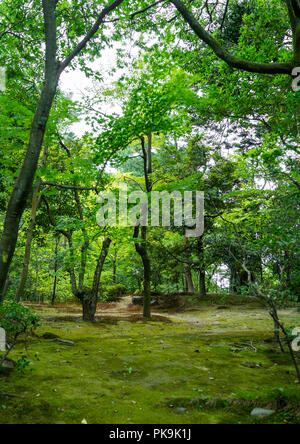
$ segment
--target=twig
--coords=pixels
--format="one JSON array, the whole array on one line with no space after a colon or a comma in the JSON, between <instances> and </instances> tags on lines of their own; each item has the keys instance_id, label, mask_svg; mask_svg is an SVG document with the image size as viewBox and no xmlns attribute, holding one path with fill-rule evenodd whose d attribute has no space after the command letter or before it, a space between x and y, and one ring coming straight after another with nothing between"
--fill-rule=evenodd
<instances>
[{"instance_id":1,"label":"twig","mask_svg":"<svg viewBox=\"0 0 300 444\"><path fill-rule=\"evenodd\" d=\"M13 398L24 399L25 397L23 396L15 395L4 393L0 391L0 397L6 397Z\"/></svg>"}]
</instances>

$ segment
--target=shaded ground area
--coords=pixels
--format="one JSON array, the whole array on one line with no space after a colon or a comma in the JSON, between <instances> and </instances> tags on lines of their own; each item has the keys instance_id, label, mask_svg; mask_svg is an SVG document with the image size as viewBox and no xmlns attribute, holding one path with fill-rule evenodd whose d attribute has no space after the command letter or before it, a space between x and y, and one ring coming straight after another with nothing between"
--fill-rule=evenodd
<instances>
[{"instance_id":1,"label":"shaded ground area","mask_svg":"<svg viewBox=\"0 0 300 444\"><path fill-rule=\"evenodd\" d=\"M226 307L204 303L199 310L176 313L156 310L153 321L142 320L139 307L131 306L129 298L124 298L119 304L100 305L101 319L93 324L85 324L80 319L80 307L75 306L70 309L62 306L54 309L42 306L37 307L44 321L37 337L31 338L28 344L20 342L11 358L15 359L26 353L32 364L22 377L15 371L8 376L0 376L0 387L4 392L24 396L24 399L0 398L0 423L80 423L84 418L89 423L166 423L175 424L204 423L273 423L300 423L300 392L289 356L280 354L276 345L264 342L272 337L272 323L267 313L261 308L253 304ZM275 408L276 414L265 420L252 418L250 412L254 406ZM280 313L287 325L299 325L299 313L295 307ZM47 332L75 342L74 346L66 346L41 336Z\"/></svg>"}]
</instances>

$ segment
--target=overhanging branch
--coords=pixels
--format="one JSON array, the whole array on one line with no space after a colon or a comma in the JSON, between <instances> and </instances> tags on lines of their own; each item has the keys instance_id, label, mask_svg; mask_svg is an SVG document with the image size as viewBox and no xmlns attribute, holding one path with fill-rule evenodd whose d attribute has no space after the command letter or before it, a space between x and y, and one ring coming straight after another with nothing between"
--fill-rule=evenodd
<instances>
[{"instance_id":1,"label":"overhanging branch","mask_svg":"<svg viewBox=\"0 0 300 444\"><path fill-rule=\"evenodd\" d=\"M284 63L261 63L251 62L234 56L225 50L225 48L209 33L200 24L187 7L183 4L181 0L170 0L181 14L183 18L190 26L197 36L210 47L219 58L224 61L230 66L244 71L262 74L284 74L291 75L294 66L292 62Z\"/></svg>"}]
</instances>

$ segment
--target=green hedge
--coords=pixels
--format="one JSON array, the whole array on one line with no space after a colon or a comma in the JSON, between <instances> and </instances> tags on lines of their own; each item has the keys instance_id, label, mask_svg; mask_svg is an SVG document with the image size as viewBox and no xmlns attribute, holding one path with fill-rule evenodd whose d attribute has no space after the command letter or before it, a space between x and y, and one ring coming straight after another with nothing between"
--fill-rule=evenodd
<instances>
[{"instance_id":1,"label":"green hedge","mask_svg":"<svg viewBox=\"0 0 300 444\"><path fill-rule=\"evenodd\" d=\"M122 296L126 294L127 290L126 286L125 286L121 284L114 284L116 285L104 286L102 288L102 300L108 302L115 302Z\"/></svg>"}]
</instances>

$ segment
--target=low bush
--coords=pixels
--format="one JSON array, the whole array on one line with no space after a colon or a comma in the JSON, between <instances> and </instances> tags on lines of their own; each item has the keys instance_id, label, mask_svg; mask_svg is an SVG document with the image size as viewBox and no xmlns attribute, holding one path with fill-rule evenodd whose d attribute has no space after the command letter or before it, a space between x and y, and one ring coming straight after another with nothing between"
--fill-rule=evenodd
<instances>
[{"instance_id":1,"label":"low bush","mask_svg":"<svg viewBox=\"0 0 300 444\"><path fill-rule=\"evenodd\" d=\"M5 330L6 334L7 349L2 358L0 356L0 367L4 361L15 346L20 335L33 333L39 325L39 321L40 319L38 315L34 313L32 309L25 307L22 303L18 303L13 301L5 301L0 307L0 327Z\"/></svg>"},{"instance_id":2,"label":"low bush","mask_svg":"<svg viewBox=\"0 0 300 444\"><path fill-rule=\"evenodd\" d=\"M116 302L122 296L126 294L127 289L124 285L120 284L116 284L110 286L102 287L102 300L106 302Z\"/></svg>"}]
</instances>

